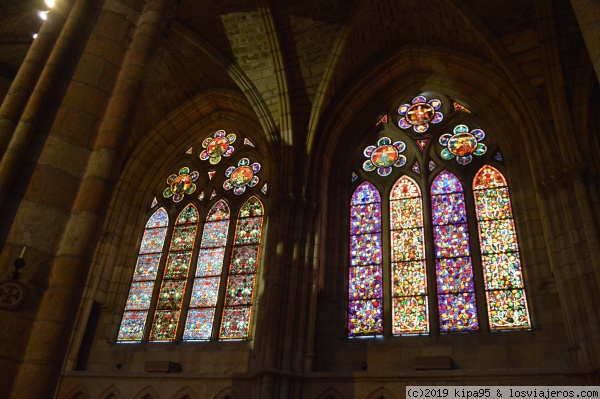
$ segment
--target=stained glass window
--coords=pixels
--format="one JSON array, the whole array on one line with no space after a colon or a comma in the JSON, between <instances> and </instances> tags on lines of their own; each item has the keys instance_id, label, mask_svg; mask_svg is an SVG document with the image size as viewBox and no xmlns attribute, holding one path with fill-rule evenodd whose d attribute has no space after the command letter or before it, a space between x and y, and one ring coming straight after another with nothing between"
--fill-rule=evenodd
<instances>
[{"instance_id":1,"label":"stained glass window","mask_svg":"<svg viewBox=\"0 0 600 399\"><path fill-rule=\"evenodd\" d=\"M171 340L175 338L188 276L198 225L198 211L194 205L190 204L184 208L176 219L161 286L158 296L150 340Z\"/></svg>"},{"instance_id":2,"label":"stained glass window","mask_svg":"<svg viewBox=\"0 0 600 399\"><path fill-rule=\"evenodd\" d=\"M516 232L513 219L508 186L504 177L498 170L486 164L479 171L474 178L473 187L477 218L485 287L490 325L491 330L529 328L530 324L522 273Z\"/></svg>"},{"instance_id":3,"label":"stained glass window","mask_svg":"<svg viewBox=\"0 0 600 399\"><path fill-rule=\"evenodd\" d=\"M421 191L415 181L406 176L402 176L395 184L390 194L390 211L391 243L392 252L391 263L392 300L393 324L392 329L394 334L410 334L428 332L428 310L426 272L425 254Z\"/></svg>"},{"instance_id":4,"label":"stained glass window","mask_svg":"<svg viewBox=\"0 0 600 399\"><path fill-rule=\"evenodd\" d=\"M201 241L193 287L183 338L187 340L206 340L211 338L215 312L218 296L229 226L230 208L224 200L219 200L211 209L207 216Z\"/></svg>"},{"instance_id":5,"label":"stained glass window","mask_svg":"<svg viewBox=\"0 0 600 399\"><path fill-rule=\"evenodd\" d=\"M381 199L378 191L370 182L363 182L355 191L352 197L350 205L350 253L349 286L348 329L350 336L377 334L383 334L383 300L381 218Z\"/></svg>"},{"instance_id":6,"label":"stained glass window","mask_svg":"<svg viewBox=\"0 0 600 399\"><path fill-rule=\"evenodd\" d=\"M264 209L262 204L258 198L253 196L245 202L239 211L230 266L220 331L220 339L239 339L248 338L249 328L255 288L263 224Z\"/></svg>"},{"instance_id":7,"label":"stained glass window","mask_svg":"<svg viewBox=\"0 0 600 399\"><path fill-rule=\"evenodd\" d=\"M434 242L436 261L436 273L440 327L442 332L456 331L475 330L479 328L478 323L468 227L464 196L462 184L454 174L444 170L434 180L431 187L432 218Z\"/></svg>"},{"instance_id":8,"label":"stained glass window","mask_svg":"<svg viewBox=\"0 0 600 399\"><path fill-rule=\"evenodd\" d=\"M118 335L118 341L140 341L144 336L146 320L148 315L151 300L166 234L169 219L165 208L159 208L150 218L145 227L135 269Z\"/></svg>"}]
</instances>

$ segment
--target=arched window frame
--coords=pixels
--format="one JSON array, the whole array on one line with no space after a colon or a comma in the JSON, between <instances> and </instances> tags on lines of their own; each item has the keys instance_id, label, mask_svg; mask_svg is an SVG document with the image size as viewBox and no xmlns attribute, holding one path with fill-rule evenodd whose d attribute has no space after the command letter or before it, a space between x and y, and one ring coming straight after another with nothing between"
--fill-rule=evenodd
<instances>
[{"instance_id":1,"label":"arched window frame","mask_svg":"<svg viewBox=\"0 0 600 399\"><path fill-rule=\"evenodd\" d=\"M434 334L457 331L467 331L514 330L531 328L531 315L528 313L528 323L506 327L490 321L491 308L488 302L492 289L484 285L484 272L480 247L480 230L475 208L473 182L476 174L485 164L490 164L508 180L507 173L499 148L497 138L490 129L470 111L443 95L426 93L441 99L444 106L439 110L444 112L443 122L435 125L430 122L428 134L417 134L400 128L398 112L401 101L374 120L376 128L370 129L350 156L353 167L347 172L352 182L346 198L352 198L355 189L366 182L373 184L383 198L389 197L393 186L403 176L415 179L422 194L427 266L426 286L429 312L429 328L425 331L410 330L402 331L396 324L398 316L395 312L396 284L393 275L394 256L391 243L393 232L387 231L385 226L390 224L391 204L383 201L381 206L383 233L382 241L383 275L383 332L358 333L351 328L352 309L349 300L347 308L347 330L350 337L361 336ZM441 312L437 304L439 299L433 222L431 185L443 170L456 175L464 188L471 261L475 283L473 293L478 299L473 314L478 321L473 328L443 327L444 321L440 317ZM480 157L475 157L469 165L461 165L453 160L444 160L439 152L443 147L439 141L440 136L461 123L473 128L480 128L489 133L485 142L488 146L488 152ZM391 171L381 171L388 176L381 176L372 164L370 171L363 169L363 164L372 152L367 149L386 136L390 139L383 144L390 144L398 139L405 143L407 151L402 153L408 160L402 168L390 167ZM504 300L509 302L515 298L521 301L520 305L528 312L521 264L517 258L520 268L519 276L513 286L495 289L506 294ZM352 292L352 278L349 274L347 292ZM517 226L511 211L512 226L516 237ZM416 140L429 139L422 147ZM436 166L430 171L429 161L434 161ZM518 259L520 252L517 245L516 255ZM346 206L352 207L350 199ZM352 215L348 219L352 226Z\"/></svg>"},{"instance_id":2,"label":"arched window frame","mask_svg":"<svg viewBox=\"0 0 600 399\"><path fill-rule=\"evenodd\" d=\"M169 220L156 273L147 307L149 311L142 328L142 333L131 336L122 333L128 305L131 301L131 290L136 281L136 271L130 284L124 314L119 320L117 343L159 342L172 341L203 342L221 340L245 340L251 337L255 301L256 283L260 266L260 249L264 242L265 213L268 200L267 184L268 175L263 160L264 158L250 139L242 136L232 156L223 157L220 163L207 162L208 158L200 145L189 148L168 171L176 171L185 168L199 172L195 181L196 189L191 195L186 194L177 202L170 196L162 196L165 187L164 180L167 176L156 176L157 186L147 203L151 204L145 223L149 221L157 210L162 209L168 216ZM216 303L213 307L214 315L208 334L197 336L187 334L190 311L194 309L193 301L194 285L197 279L198 261L202 259L200 254L202 237L209 223L206 219L213 207L219 202L226 203L230 211L228 231L226 235L221 271L218 275L219 285L213 293ZM171 250L172 242L177 228L176 221L182 211L191 206L197 211L196 231L190 251L191 255L188 266L183 268L185 276L181 280L185 286L181 298L180 314L173 329L175 333L161 336L155 323L155 317L160 311L162 285L169 280L167 271L171 252L175 254L178 248ZM241 287L250 295L246 303L246 320L232 320L243 326L241 330L237 329L235 334L223 334L221 330L224 310L230 306L226 288L235 289L234 283L227 287L230 274L235 272L234 263L239 265L240 261L247 266L244 272L236 271L252 281L251 286ZM237 252L234 258L235 240L238 235L238 223L249 218L244 212L250 202L258 205L259 210L252 210L255 221L259 219L258 227L254 226L254 244L257 248L253 264L248 268L248 259L240 260ZM248 160L258 164L254 176L258 176L258 171L262 170L256 183L247 186L242 190L236 191L228 178L236 166L246 165ZM139 251L142 241L146 230L145 226L135 248ZM203 142L210 141L208 136ZM249 164L254 169L255 164Z\"/></svg>"}]
</instances>

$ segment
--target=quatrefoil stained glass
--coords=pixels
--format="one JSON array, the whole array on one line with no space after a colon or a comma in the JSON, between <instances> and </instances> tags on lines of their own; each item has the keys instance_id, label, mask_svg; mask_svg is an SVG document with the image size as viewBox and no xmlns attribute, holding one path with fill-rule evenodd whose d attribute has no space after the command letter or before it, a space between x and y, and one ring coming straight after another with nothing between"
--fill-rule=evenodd
<instances>
[{"instance_id":1,"label":"quatrefoil stained glass","mask_svg":"<svg viewBox=\"0 0 600 399\"><path fill-rule=\"evenodd\" d=\"M259 181L259 177L255 175L261 169L261 165L257 162L250 164L250 160L247 158L242 158L238 163L238 167L231 166L226 170L225 174L228 179L224 182L223 187L225 190L229 190L233 189L233 192L237 195L244 193L247 187L253 187L257 185Z\"/></svg>"},{"instance_id":2,"label":"quatrefoil stained glass","mask_svg":"<svg viewBox=\"0 0 600 399\"><path fill-rule=\"evenodd\" d=\"M439 140L439 143L447 148L442 149L440 154L443 159L450 160L456 157L456 161L462 165L468 165L472 160L474 155L480 156L486 153L487 149L486 145L480 142L485 136L484 130L479 129L475 129L469 132L469 128L465 125L457 125L454 129L452 134L447 133L442 135Z\"/></svg>"},{"instance_id":3,"label":"quatrefoil stained glass","mask_svg":"<svg viewBox=\"0 0 600 399\"><path fill-rule=\"evenodd\" d=\"M401 117L398 123L398 126L403 129L407 129L412 126L414 131L418 133L424 133L429 127L430 123L436 124L443 120L443 113L438 111L442 107L442 102L438 99L427 100L426 96L417 96L412 100L412 104L403 104L398 109L398 113Z\"/></svg>"},{"instance_id":4,"label":"quatrefoil stained glass","mask_svg":"<svg viewBox=\"0 0 600 399\"><path fill-rule=\"evenodd\" d=\"M228 135L225 130L219 130L215 133L213 138L209 137L202 142L202 146L204 149L199 156L201 160L209 160L210 164L214 165L219 163L223 156L228 157L234 152L234 148L231 144L236 141L236 135L232 133Z\"/></svg>"},{"instance_id":5,"label":"quatrefoil stained glass","mask_svg":"<svg viewBox=\"0 0 600 399\"><path fill-rule=\"evenodd\" d=\"M166 199L172 197L174 202L178 202L182 200L185 194L191 194L195 192L197 186L193 183L197 180L199 174L196 170L190 173L189 167L182 167L177 174L173 174L168 177L166 181L169 186L164 190L163 195Z\"/></svg>"},{"instance_id":6,"label":"quatrefoil stained glass","mask_svg":"<svg viewBox=\"0 0 600 399\"><path fill-rule=\"evenodd\" d=\"M390 174L392 170L392 167L402 167L406 162L406 157L400 154L405 150L406 146L405 143L401 141L392 142L391 138L383 137L378 140L377 146L369 146L364 149L364 155L369 158L363 165L363 169L366 171L372 171L376 169L378 174L382 176L386 176Z\"/></svg>"}]
</instances>

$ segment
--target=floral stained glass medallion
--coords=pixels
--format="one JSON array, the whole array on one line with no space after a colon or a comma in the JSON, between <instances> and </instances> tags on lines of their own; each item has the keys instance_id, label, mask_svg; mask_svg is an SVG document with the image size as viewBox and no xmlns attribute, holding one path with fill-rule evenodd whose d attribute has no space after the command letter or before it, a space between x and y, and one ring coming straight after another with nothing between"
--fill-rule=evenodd
<instances>
[{"instance_id":1,"label":"floral stained glass medallion","mask_svg":"<svg viewBox=\"0 0 600 399\"><path fill-rule=\"evenodd\" d=\"M413 99L412 104L403 104L398 109L398 113L401 117L398 122L398 126L403 129L407 129L412 126L414 131L417 133L423 133L428 130L430 123L435 124L441 122L443 119L443 114L438 111L442 106L442 102L437 99L427 100L426 96L418 96Z\"/></svg>"},{"instance_id":2,"label":"floral stained glass medallion","mask_svg":"<svg viewBox=\"0 0 600 399\"><path fill-rule=\"evenodd\" d=\"M401 141L392 142L391 138L383 137L378 140L377 146L369 146L364 149L364 155L369 158L363 165L363 169L366 171L372 171L376 169L378 174L382 176L386 176L390 174L392 170L392 167L402 167L406 162L406 157L400 154L405 150L406 146L405 143Z\"/></svg>"},{"instance_id":3,"label":"floral stained glass medallion","mask_svg":"<svg viewBox=\"0 0 600 399\"><path fill-rule=\"evenodd\" d=\"M469 128L465 125L457 125L454 129L452 134L447 133L440 136L439 141L440 144L445 147L440 154L443 159L450 160L456 157L456 161L462 165L467 165L472 161L473 155L480 156L486 153L487 149L486 145L480 142L485 136L484 130L479 129L475 129L469 132Z\"/></svg>"},{"instance_id":4,"label":"floral stained glass medallion","mask_svg":"<svg viewBox=\"0 0 600 399\"><path fill-rule=\"evenodd\" d=\"M192 194L196 191L196 186L194 183L200 174L196 171L190 172L189 167L184 167L179 170L178 175L173 174L168 177L166 182L169 186L163 192L163 197L168 198L172 198L174 202L178 202L182 200L185 194Z\"/></svg>"},{"instance_id":5,"label":"floral stained glass medallion","mask_svg":"<svg viewBox=\"0 0 600 399\"><path fill-rule=\"evenodd\" d=\"M223 187L225 190L229 190L233 189L233 192L237 195L244 193L247 187L253 187L257 185L259 181L259 177L255 174L261 169L261 165L257 162L250 164L250 160L247 158L241 158L237 167L231 166L226 170L225 174L228 179L224 182Z\"/></svg>"},{"instance_id":6,"label":"floral stained glass medallion","mask_svg":"<svg viewBox=\"0 0 600 399\"><path fill-rule=\"evenodd\" d=\"M234 148L231 144L236 141L236 135L232 133L227 134L225 130L218 130L211 139L211 137L206 138L202 143L203 150L200 154L200 160L209 160L210 165L217 165L223 157L229 157L234 152Z\"/></svg>"}]
</instances>

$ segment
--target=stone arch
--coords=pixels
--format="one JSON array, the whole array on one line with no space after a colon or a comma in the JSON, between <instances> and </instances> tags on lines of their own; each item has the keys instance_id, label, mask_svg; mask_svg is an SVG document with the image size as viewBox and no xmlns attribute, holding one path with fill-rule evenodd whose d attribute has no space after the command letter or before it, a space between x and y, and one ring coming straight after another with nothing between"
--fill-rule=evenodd
<instances>
[{"instance_id":1,"label":"stone arch","mask_svg":"<svg viewBox=\"0 0 600 399\"><path fill-rule=\"evenodd\" d=\"M340 392L340 391L333 387L329 387L317 396L316 397L315 399L345 399L346 397L345 395Z\"/></svg>"},{"instance_id":2,"label":"stone arch","mask_svg":"<svg viewBox=\"0 0 600 399\"><path fill-rule=\"evenodd\" d=\"M115 385L111 385L101 393L98 397L98 399L120 399L124 398L124 397L120 391Z\"/></svg>"},{"instance_id":3,"label":"stone arch","mask_svg":"<svg viewBox=\"0 0 600 399\"><path fill-rule=\"evenodd\" d=\"M225 388L224 388L220 391L214 396L213 395L213 399L231 399L234 397L232 393L232 389L231 387L227 387Z\"/></svg>"},{"instance_id":4,"label":"stone arch","mask_svg":"<svg viewBox=\"0 0 600 399\"><path fill-rule=\"evenodd\" d=\"M388 389L384 387L380 387L367 396L366 397L365 399L398 399L399 397Z\"/></svg>"},{"instance_id":5,"label":"stone arch","mask_svg":"<svg viewBox=\"0 0 600 399\"><path fill-rule=\"evenodd\" d=\"M188 386L185 386L172 397L172 399L198 399L198 395L197 394L193 389Z\"/></svg>"},{"instance_id":6,"label":"stone arch","mask_svg":"<svg viewBox=\"0 0 600 399\"><path fill-rule=\"evenodd\" d=\"M91 397L90 396L85 386L80 384L71 390L64 398L67 399L88 399Z\"/></svg>"},{"instance_id":7,"label":"stone arch","mask_svg":"<svg viewBox=\"0 0 600 399\"><path fill-rule=\"evenodd\" d=\"M139 393L135 395L133 399L158 399L161 397L158 393L153 387L149 386L143 388Z\"/></svg>"}]
</instances>

